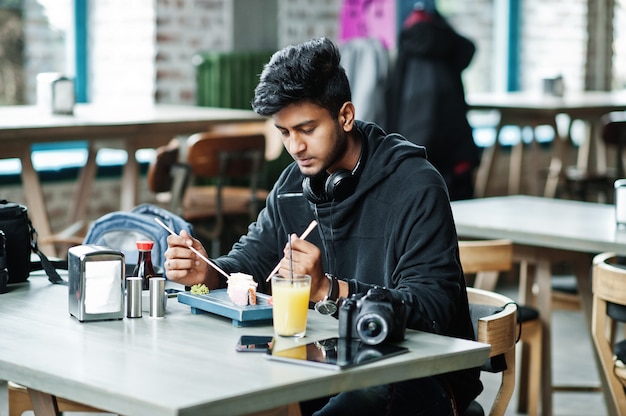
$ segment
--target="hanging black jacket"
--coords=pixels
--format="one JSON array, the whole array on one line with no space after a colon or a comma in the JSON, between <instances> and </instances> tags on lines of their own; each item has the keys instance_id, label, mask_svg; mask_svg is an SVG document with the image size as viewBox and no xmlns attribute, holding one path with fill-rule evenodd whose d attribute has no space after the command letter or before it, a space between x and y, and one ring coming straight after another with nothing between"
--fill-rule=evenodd
<instances>
[{"instance_id":1,"label":"hanging black jacket","mask_svg":"<svg viewBox=\"0 0 626 416\"><path fill-rule=\"evenodd\" d=\"M429 159L445 178L450 188L452 176L465 169L473 170L480 162L480 152L473 139L472 130L467 119L467 108L461 74L471 61L476 48L470 40L458 34L437 12L428 19L417 22L402 30L400 35L397 59L394 65L388 86L388 109L386 131L391 132L398 132L413 142L426 147ZM465 199L458 197L462 190L450 189L452 199Z\"/></svg>"}]
</instances>

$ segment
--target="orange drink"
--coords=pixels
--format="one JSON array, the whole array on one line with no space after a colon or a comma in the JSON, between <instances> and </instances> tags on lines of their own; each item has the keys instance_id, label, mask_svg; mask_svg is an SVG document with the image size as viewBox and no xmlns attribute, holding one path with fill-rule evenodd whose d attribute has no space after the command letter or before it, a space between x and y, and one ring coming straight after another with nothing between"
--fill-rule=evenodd
<instances>
[{"instance_id":1,"label":"orange drink","mask_svg":"<svg viewBox=\"0 0 626 416\"><path fill-rule=\"evenodd\" d=\"M272 276L273 325L275 334L280 336L297 337L303 337L306 332L306 327L311 281L310 275L302 275L294 274L293 277L283 277L279 275Z\"/></svg>"}]
</instances>

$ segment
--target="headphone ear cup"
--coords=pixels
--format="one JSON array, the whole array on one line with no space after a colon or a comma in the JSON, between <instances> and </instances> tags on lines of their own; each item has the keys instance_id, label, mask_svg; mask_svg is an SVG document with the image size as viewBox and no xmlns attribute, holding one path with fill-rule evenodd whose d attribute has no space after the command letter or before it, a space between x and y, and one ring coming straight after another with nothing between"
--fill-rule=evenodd
<instances>
[{"instance_id":1,"label":"headphone ear cup","mask_svg":"<svg viewBox=\"0 0 626 416\"><path fill-rule=\"evenodd\" d=\"M302 182L303 194L309 201L315 204L319 204L331 201L325 191L326 176L324 175L313 177L305 177Z\"/></svg>"},{"instance_id":2,"label":"headphone ear cup","mask_svg":"<svg viewBox=\"0 0 626 416\"><path fill-rule=\"evenodd\" d=\"M360 155L354 170L340 169L329 175L325 172L313 177L305 177L302 182L303 194L309 201L315 204L320 204L332 201L342 201L352 195L356 190L363 167L367 151L367 140L363 139Z\"/></svg>"},{"instance_id":3,"label":"headphone ear cup","mask_svg":"<svg viewBox=\"0 0 626 416\"><path fill-rule=\"evenodd\" d=\"M340 169L332 174L326 179L325 186L325 193L329 200L341 201L347 198L355 192L358 181L357 179L351 171L344 169Z\"/></svg>"}]
</instances>

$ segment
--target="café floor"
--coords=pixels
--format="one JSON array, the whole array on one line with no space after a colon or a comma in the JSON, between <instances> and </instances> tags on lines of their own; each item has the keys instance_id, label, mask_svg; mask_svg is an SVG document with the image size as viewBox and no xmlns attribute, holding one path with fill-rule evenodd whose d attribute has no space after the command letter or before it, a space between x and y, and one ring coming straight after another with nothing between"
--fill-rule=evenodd
<instances>
[{"instance_id":1,"label":"caf\u00e9 floor","mask_svg":"<svg viewBox=\"0 0 626 416\"><path fill-rule=\"evenodd\" d=\"M560 385L598 383L599 377L595 365L591 339L584 326L584 319L581 312L557 311L553 312L553 376L554 382ZM573 393L567 392L556 392L553 398L554 416L602 416L607 415L606 407L602 393L596 392ZM485 390L478 400L487 409L494 397L499 381L498 376L483 372L482 379L485 386ZM8 416L8 408L6 383L0 380L0 416ZM502 278L497 290L515 300L517 295L516 286ZM517 392L515 392L505 416L516 416L521 414L516 412L517 402ZM89 414L71 413L78 416L93 416ZM33 412L25 412L23 416L30 416Z\"/></svg>"}]
</instances>

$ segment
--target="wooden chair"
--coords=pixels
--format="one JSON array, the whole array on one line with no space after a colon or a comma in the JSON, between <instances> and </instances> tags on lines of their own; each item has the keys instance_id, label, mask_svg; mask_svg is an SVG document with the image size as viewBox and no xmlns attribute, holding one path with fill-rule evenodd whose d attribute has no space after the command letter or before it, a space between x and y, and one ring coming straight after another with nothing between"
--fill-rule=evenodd
<instances>
[{"instance_id":1,"label":"wooden chair","mask_svg":"<svg viewBox=\"0 0 626 416\"><path fill-rule=\"evenodd\" d=\"M594 257L592 273L593 295L592 328L592 337L601 366L602 375L608 388L605 393L609 414L615 414L611 410L612 406L617 410L617 414L626 415L626 374L624 370L622 361L618 362L616 355L617 347L624 347L625 341L617 342L618 324L626 322L626 265L617 265L618 257L613 253L601 253Z\"/></svg>"},{"instance_id":2,"label":"wooden chair","mask_svg":"<svg viewBox=\"0 0 626 416\"><path fill-rule=\"evenodd\" d=\"M602 118L602 126L601 137L606 149L615 152L615 165L598 171L582 171L574 166L569 167L564 171L565 178L566 192L570 197L581 200L591 200L599 202L613 202L614 190L614 183L616 179L625 177L623 153L626 142L626 111L606 113Z\"/></svg>"},{"instance_id":3,"label":"wooden chair","mask_svg":"<svg viewBox=\"0 0 626 416\"><path fill-rule=\"evenodd\" d=\"M512 268L512 242L509 240L477 240L475 241L463 240L459 242L459 252L464 273L467 275L474 274L475 276L472 286L481 289L493 291L496 287L500 272L510 271Z\"/></svg>"},{"instance_id":4,"label":"wooden chair","mask_svg":"<svg viewBox=\"0 0 626 416\"><path fill-rule=\"evenodd\" d=\"M9 416L21 416L24 412L33 410L33 405L27 389L19 384L9 381L7 390L8 392L8 408ZM104 410L96 408L72 401L61 398L57 398L57 406L59 412L72 412L95 413L101 413L105 414L109 413Z\"/></svg>"},{"instance_id":5,"label":"wooden chair","mask_svg":"<svg viewBox=\"0 0 626 416\"><path fill-rule=\"evenodd\" d=\"M268 195L267 191L258 189L258 181L263 165L265 149L265 136L261 133L252 133L232 131L214 131L194 134L188 138L183 147L177 139L165 146L157 149L157 156L149 168L148 177L148 188L155 193L158 203L192 223L199 237L212 243L211 256L216 257L221 254L220 245L224 230L224 222L227 217L244 216L250 221L254 220ZM182 153L187 154L181 158Z\"/></svg>"},{"instance_id":6,"label":"wooden chair","mask_svg":"<svg viewBox=\"0 0 626 416\"><path fill-rule=\"evenodd\" d=\"M518 412L533 416L538 414L539 394L542 388L541 377L542 341L543 330L538 310L530 306L518 305L518 323L521 327L520 340L523 344L518 387ZM500 273L512 270L513 262L513 243L509 240L461 240L459 244L460 259L465 274L475 274L473 286L475 288L492 291L496 289L497 281Z\"/></svg>"},{"instance_id":7,"label":"wooden chair","mask_svg":"<svg viewBox=\"0 0 626 416\"><path fill-rule=\"evenodd\" d=\"M208 131L216 133L239 134L263 134L265 137L265 159L267 162L275 160L280 156L284 149L280 133L274 125L273 119L269 118L259 121L247 122L219 123L211 126Z\"/></svg>"},{"instance_id":8,"label":"wooden chair","mask_svg":"<svg viewBox=\"0 0 626 416\"><path fill-rule=\"evenodd\" d=\"M270 189L276 181L284 169L286 167L293 162L292 156L288 153L284 147L280 132L276 127L272 118L268 118L263 121L247 122L219 123L211 126L209 131L214 132L241 133L259 133L265 135L265 160L262 178L259 184L261 189Z\"/></svg>"},{"instance_id":9,"label":"wooden chair","mask_svg":"<svg viewBox=\"0 0 626 416\"><path fill-rule=\"evenodd\" d=\"M467 289L471 317L475 326L476 340L490 345L491 349L488 362L482 367L483 371L502 373L502 380L494 401L489 412L490 415L499 416L504 415L509 403L515 387L515 348L518 332L517 327L517 305L510 298L494 292L473 288ZM470 408L471 410L465 412L463 416L473 416L476 412L481 413L482 408L476 409L476 401Z\"/></svg>"}]
</instances>

